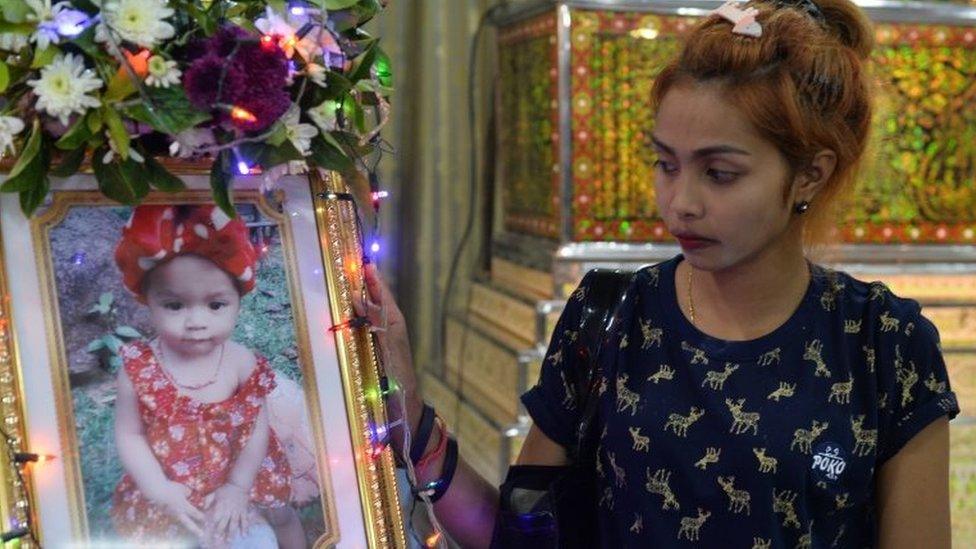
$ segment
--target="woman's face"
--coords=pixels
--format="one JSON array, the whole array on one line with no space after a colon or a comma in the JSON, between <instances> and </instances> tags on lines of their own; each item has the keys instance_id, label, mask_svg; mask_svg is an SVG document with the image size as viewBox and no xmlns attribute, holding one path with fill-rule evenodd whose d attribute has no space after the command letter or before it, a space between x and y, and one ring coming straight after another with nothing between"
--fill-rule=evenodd
<instances>
[{"instance_id":1,"label":"woman's face","mask_svg":"<svg viewBox=\"0 0 976 549\"><path fill-rule=\"evenodd\" d=\"M664 97L658 110L652 143L658 157L655 168L657 205L668 230L677 238L689 263L697 268L712 271L722 271L772 252L802 245L798 223L791 223L794 196L787 162L775 146L761 137L741 111L724 98L719 84L676 84ZM789 197L784 197L787 185L791 186Z\"/></svg>"},{"instance_id":2,"label":"woman's face","mask_svg":"<svg viewBox=\"0 0 976 549\"><path fill-rule=\"evenodd\" d=\"M151 322L159 337L169 349L186 358L205 356L224 343L232 335L240 307L240 295L229 274L208 259L191 255L183 255L175 258L155 268L148 276L146 292L146 301L149 308Z\"/></svg>"}]
</instances>

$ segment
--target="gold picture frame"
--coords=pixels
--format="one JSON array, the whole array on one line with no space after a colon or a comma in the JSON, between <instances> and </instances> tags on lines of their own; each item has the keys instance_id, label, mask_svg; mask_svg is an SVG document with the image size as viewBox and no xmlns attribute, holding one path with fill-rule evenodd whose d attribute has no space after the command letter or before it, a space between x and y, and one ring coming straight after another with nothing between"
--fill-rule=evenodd
<instances>
[{"instance_id":1,"label":"gold picture frame","mask_svg":"<svg viewBox=\"0 0 976 549\"><path fill-rule=\"evenodd\" d=\"M283 261L294 339L314 445L316 475L320 489L322 535L316 538L313 546L406 547L405 534L399 504L391 450L375 451L376 425L385 425L384 410L378 389L379 365L372 335L364 328L342 327L352 316L352 299L361 284L362 243L355 206L338 174L325 172L283 178L273 193L261 193L261 177L239 177L235 182L235 203L260 213L263 226L273 226ZM15 195L0 195L0 414L17 450L51 454L57 458L28 472L23 487L15 483L16 464L0 463L0 512L25 524L30 511L35 534L44 546L95 542L86 507L85 481L75 415L78 405L72 391L70 368L58 304L57 268L52 260L51 233L72 209L121 207L101 195L91 174L80 174L54 183L48 203L29 220L20 212ZM189 188L178 193L151 193L142 203L169 204L211 203L208 178L197 169L178 172Z\"/></svg>"}]
</instances>

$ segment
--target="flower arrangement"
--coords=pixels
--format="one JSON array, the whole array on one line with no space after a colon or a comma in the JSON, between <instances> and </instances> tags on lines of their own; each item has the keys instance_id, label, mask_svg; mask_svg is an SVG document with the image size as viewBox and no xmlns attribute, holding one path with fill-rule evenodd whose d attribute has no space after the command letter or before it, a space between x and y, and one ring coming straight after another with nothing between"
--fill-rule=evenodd
<instances>
[{"instance_id":1,"label":"flower arrangement","mask_svg":"<svg viewBox=\"0 0 976 549\"><path fill-rule=\"evenodd\" d=\"M362 26L386 6L383 0L3 0L0 4L0 155L10 155L13 164L0 192L19 192L22 210L29 216L43 201L49 189L49 176L68 177L88 162L103 194L123 204L137 204L150 190L177 191L185 185L165 167L165 157L212 160L210 181L216 203L233 215L231 188L234 174L264 174L270 183L281 174L323 169L359 176L357 165L380 146L379 134L388 117L392 81L388 58Z\"/></svg>"}]
</instances>

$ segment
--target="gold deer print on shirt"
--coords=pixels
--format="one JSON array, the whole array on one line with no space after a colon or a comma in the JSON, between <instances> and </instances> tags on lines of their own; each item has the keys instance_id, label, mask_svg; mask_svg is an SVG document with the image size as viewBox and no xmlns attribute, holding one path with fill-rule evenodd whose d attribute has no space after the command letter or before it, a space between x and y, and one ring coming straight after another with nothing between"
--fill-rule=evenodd
<instances>
[{"instance_id":1,"label":"gold deer print on shirt","mask_svg":"<svg viewBox=\"0 0 976 549\"><path fill-rule=\"evenodd\" d=\"M628 340L628 334L624 333L619 344L619 349L623 349L627 347L629 343Z\"/></svg>"},{"instance_id":2,"label":"gold deer print on shirt","mask_svg":"<svg viewBox=\"0 0 976 549\"><path fill-rule=\"evenodd\" d=\"M705 414L705 410L692 406L688 416L683 416L677 413L670 413L668 420L664 427L665 431L671 428L675 434L681 437L686 437L688 428Z\"/></svg>"},{"instance_id":3,"label":"gold deer print on shirt","mask_svg":"<svg viewBox=\"0 0 976 549\"><path fill-rule=\"evenodd\" d=\"M780 398L793 396L797 385L796 383L791 384L784 382L780 382L779 387L768 395L767 399L779 402Z\"/></svg>"},{"instance_id":4,"label":"gold deer print on shirt","mask_svg":"<svg viewBox=\"0 0 976 549\"><path fill-rule=\"evenodd\" d=\"M684 351L692 353L694 354L690 362L691 365L701 364L705 365L709 364L709 360L704 350L692 346L683 340L681 347Z\"/></svg>"},{"instance_id":5,"label":"gold deer print on shirt","mask_svg":"<svg viewBox=\"0 0 976 549\"><path fill-rule=\"evenodd\" d=\"M860 415L857 419L851 418L852 431L855 439L855 446L853 450L854 454L863 457L873 451L877 443L877 437L878 433L877 429L863 429L862 425L866 415Z\"/></svg>"},{"instance_id":6,"label":"gold deer print on shirt","mask_svg":"<svg viewBox=\"0 0 976 549\"><path fill-rule=\"evenodd\" d=\"M615 453L609 452L607 455L609 462L614 473L615 483L618 488L624 488L626 485L625 470L621 467L616 464L615 457Z\"/></svg>"},{"instance_id":7,"label":"gold deer print on shirt","mask_svg":"<svg viewBox=\"0 0 976 549\"><path fill-rule=\"evenodd\" d=\"M803 359L812 362L816 365L815 376L820 377L831 377L831 373L822 357L822 344L821 340L817 339L806 343Z\"/></svg>"},{"instance_id":8,"label":"gold deer print on shirt","mask_svg":"<svg viewBox=\"0 0 976 549\"><path fill-rule=\"evenodd\" d=\"M706 470L708 464L714 463L718 463L720 458L721 448L709 447L706 451L705 455L695 463L695 467L699 468L702 470Z\"/></svg>"},{"instance_id":9,"label":"gold deer print on shirt","mask_svg":"<svg viewBox=\"0 0 976 549\"><path fill-rule=\"evenodd\" d=\"M675 372L673 368L666 364L661 364L659 370L654 374L650 375L647 379L655 384L662 380L672 380Z\"/></svg>"},{"instance_id":10,"label":"gold deer print on shirt","mask_svg":"<svg viewBox=\"0 0 976 549\"><path fill-rule=\"evenodd\" d=\"M838 530L838 532L833 541L830 547L837 547L841 538L844 534L846 530L846 524L841 524Z\"/></svg>"},{"instance_id":11,"label":"gold deer print on shirt","mask_svg":"<svg viewBox=\"0 0 976 549\"><path fill-rule=\"evenodd\" d=\"M742 409L745 403L745 398L734 401L726 398L725 402L734 419L733 423L730 428L730 433L741 434L751 429L755 435L758 435L758 423L760 419L760 414L756 412L743 412Z\"/></svg>"},{"instance_id":12,"label":"gold deer print on shirt","mask_svg":"<svg viewBox=\"0 0 976 549\"><path fill-rule=\"evenodd\" d=\"M849 377L848 381L835 383L831 386L831 391L828 397L828 403L833 401L836 399L837 404L845 404L850 403L850 394L852 390L853 382L852 374L849 374Z\"/></svg>"},{"instance_id":13,"label":"gold deer print on shirt","mask_svg":"<svg viewBox=\"0 0 976 549\"><path fill-rule=\"evenodd\" d=\"M642 532L643 528L642 516L638 513L635 513L635 519L634 523L630 527L629 531L633 533L639 534Z\"/></svg>"},{"instance_id":14,"label":"gold deer print on shirt","mask_svg":"<svg viewBox=\"0 0 976 549\"><path fill-rule=\"evenodd\" d=\"M797 494L788 490L778 492L774 489L773 513L780 513L784 514L783 525L785 527L792 525L797 528L801 526L795 511L794 504Z\"/></svg>"},{"instance_id":15,"label":"gold deer print on shirt","mask_svg":"<svg viewBox=\"0 0 976 549\"><path fill-rule=\"evenodd\" d=\"M892 317L889 315L889 311L885 311L879 318L881 322L881 332L887 332L896 331L899 329L900 321L898 318Z\"/></svg>"},{"instance_id":16,"label":"gold deer print on shirt","mask_svg":"<svg viewBox=\"0 0 976 549\"><path fill-rule=\"evenodd\" d=\"M882 299L887 291L888 293L888 288L882 283L878 282L871 285L870 290L870 300Z\"/></svg>"},{"instance_id":17,"label":"gold deer print on shirt","mask_svg":"<svg viewBox=\"0 0 976 549\"><path fill-rule=\"evenodd\" d=\"M796 429L794 433L792 442L790 448L792 450L799 445L799 451L809 455L812 451L812 444L829 426L828 422L820 422L814 419L811 430L801 429Z\"/></svg>"},{"instance_id":18,"label":"gold deer print on shirt","mask_svg":"<svg viewBox=\"0 0 976 549\"><path fill-rule=\"evenodd\" d=\"M564 397L562 403L563 406L568 409L575 409L575 392L568 382L564 371L560 371L560 379L561 379L564 391Z\"/></svg>"},{"instance_id":19,"label":"gold deer print on shirt","mask_svg":"<svg viewBox=\"0 0 976 549\"><path fill-rule=\"evenodd\" d=\"M781 349L782 348L778 347L765 353L761 356L758 362L758 366L767 366L771 365L775 363L779 363L781 359Z\"/></svg>"},{"instance_id":20,"label":"gold deer print on shirt","mask_svg":"<svg viewBox=\"0 0 976 549\"><path fill-rule=\"evenodd\" d=\"M750 549L770 549L772 539L765 539L757 537L753 537L753 545Z\"/></svg>"},{"instance_id":21,"label":"gold deer print on shirt","mask_svg":"<svg viewBox=\"0 0 976 549\"><path fill-rule=\"evenodd\" d=\"M652 328L650 322L643 319L639 319L643 340L641 347L642 350L649 348L654 345L661 348L662 342L663 330L660 328Z\"/></svg>"},{"instance_id":22,"label":"gold deer print on shirt","mask_svg":"<svg viewBox=\"0 0 976 549\"><path fill-rule=\"evenodd\" d=\"M875 367L876 355L874 349L865 345L861 347L865 355L865 360L868 366L870 373L875 373Z\"/></svg>"},{"instance_id":23,"label":"gold deer print on shirt","mask_svg":"<svg viewBox=\"0 0 976 549\"><path fill-rule=\"evenodd\" d=\"M911 391L915 384L920 380L915 366L914 361L909 360L909 367L896 368L896 380L902 385L901 392L901 406L903 407L912 402L913 398Z\"/></svg>"},{"instance_id":24,"label":"gold deer print on shirt","mask_svg":"<svg viewBox=\"0 0 976 549\"><path fill-rule=\"evenodd\" d=\"M834 287L830 289L826 290L821 294L820 303L822 307L825 311L833 311L836 307L836 299L838 294L834 291Z\"/></svg>"},{"instance_id":25,"label":"gold deer print on shirt","mask_svg":"<svg viewBox=\"0 0 976 549\"><path fill-rule=\"evenodd\" d=\"M844 494L835 495L835 505L837 510L841 510L847 508L852 507L852 504L848 503L849 493L845 492Z\"/></svg>"},{"instance_id":26,"label":"gold deer print on shirt","mask_svg":"<svg viewBox=\"0 0 976 549\"><path fill-rule=\"evenodd\" d=\"M705 511L701 508L697 509L698 517L689 516L681 518L680 527L677 537L679 540L683 536L690 541L699 541L699 532L701 527L711 514L711 511Z\"/></svg>"},{"instance_id":27,"label":"gold deer print on shirt","mask_svg":"<svg viewBox=\"0 0 976 549\"><path fill-rule=\"evenodd\" d=\"M628 374L621 374L617 379L616 383L617 393L617 412L621 413L629 408L632 410L631 415L635 415L637 411L637 405L640 399L640 395L626 387L626 383L628 379Z\"/></svg>"},{"instance_id":28,"label":"gold deer print on shirt","mask_svg":"<svg viewBox=\"0 0 976 549\"><path fill-rule=\"evenodd\" d=\"M706 376L702 383L703 388L706 384L713 390L719 391L723 390L724 382L728 379L731 374L739 368L739 365L728 362L727 361L724 368L722 371L714 370L706 372Z\"/></svg>"},{"instance_id":29,"label":"gold deer print on shirt","mask_svg":"<svg viewBox=\"0 0 976 549\"><path fill-rule=\"evenodd\" d=\"M562 363L563 357L563 349L560 347L556 352L551 353L547 359L547 361L551 362L553 366L557 366Z\"/></svg>"},{"instance_id":30,"label":"gold deer print on shirt","mask_svg":"<svg viewBox=\"0 0 976 549\"><path fill-rule=\"evenodd\" d=\"M633 439L633 451L642 451L646 452L649 451L649 437L640 434L640 427L633 427L629 427L629 432Z\"/></svg>"},{"instance_id":31,"label":"gold deer print on shirt","mask_svg":"<svg viewBox=\"0 0 976 549\"><path fill-rule=\"evenodd\" d=\"M812 520L808 522L808 526L807 530L799 539L795 549L809 549L812 545Z\"/></svg>"},{"instance_id":32,"label":"gold deer print on shirt","mask_svg":"<svg viewBox=\"0 0 976 549\"><path fill-rule=\"evenodd\" d=\"M766 448L753 448L753 451L759 462L759 471L762 473L776 473L778 461L775 457L765 456Z\"/></svg>"},{"instance_id":33,"label":"gold deer print on shirt","mask_svg":"<svg viewBox=\"0 0 976 549\"><path fill-rule=\"evenodd\" d=\"M915 325L913 322L908 322L905 327L904 332L905 337L910 337L913 332Z\"/></svg>"},{"instance_id":34,"label":"gold deer print on shirt","mask_svg":"<svg viewBox=\"0 0 976 549\"><path fill-rule=\"evenodd\" d=\"M862 320L844 320L844 330L845 334L856 334L860 333L862 324Z\"/></svg>"},{"instance_id":35,"label":"gold deer print on shirt","mask_svg":"<svg viewBox=\"0 0 976 549\"><path fill-rule=\"evenodd\" d=\"M940 382L936 380L934 372L930 372L928 377L924 383L925 387L926 387L931 391L935 393L941 393L946 392L947 386L945 381Z\"/></svg>"},{"instance_id":36,"label":"gold deer print on shirt","mask_svg":"<svg viewBox=\"0 0 976 549\"><path fill-rule=\"evenodd\" d=\"M734 476L725 477L719 476L717 481L729 498L729 510L737 514L744 510L747 515L751 514L750 502L751 496L747 491L739 489L735 489L733 484L735 479Z\"/></svg>"},{"instance_id":37,"label":"gold deer print on shirt","mask_svg":"<svg viewBox=\"0 0 976 549\"><path fill-rule=\"evenodd\" d=\"M650 493L659 495L663 497L662 509L667 510L671 509L678 510L680 506L673 493L669 485L669 480L672 473L664 469L659 469L652 476L649 466L646 471L647 481L645 485L646 490Z\"/></svg>"},{"instance_id":38,"label":"gold deer print on shirt","mask_svg":"<svg viewBox=\"0 0 976 549\"><path fill-rule=\"evenodd\" d=\"M598 506L602 508L605 504L608 509L612 511L614 507L614 502L612 490L608 485L604 490L603 494L598 502Z\"/></svg>"},{"instance_id":39,"label":"gold deer print on shirt","mask_svg":"<svg viewBox=\"0 0 976 549\"><path fill-rule=\"evenodd\" d=\"M885 409L887 406L888 394L886 393L882 393L879 395L878 402L878 408L881 409Z\"/></svg>"},{"instance_id":40,"label":"gold deer print on shirt","mask_svg":"<svg viewBox=\"0 0 976 549\"><path fill-rule=\"evenodd\" d=\"M649 285L653 287L657 287L659 282L659 268L655 267L650 269L646 271L649 276L648 281Z\"/></svg>"}]
</instances>

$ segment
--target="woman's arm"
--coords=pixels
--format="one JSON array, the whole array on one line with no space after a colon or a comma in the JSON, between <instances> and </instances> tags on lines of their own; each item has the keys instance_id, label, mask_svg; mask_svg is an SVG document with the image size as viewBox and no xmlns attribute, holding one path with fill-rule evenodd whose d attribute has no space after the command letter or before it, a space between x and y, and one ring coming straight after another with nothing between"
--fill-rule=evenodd
<instances>
[{"instance_id":1,"label":"woman's arm","mask_svg":"<svg viewBox=\"0 0 976 549\"><path fill-rule=\"evenodd\" d=\"M367 315L373 325L382 328L376 335L385 360L384 365L388 375L397 380L401 393L394 393L388 402L388 418L392 423L403 417L402 406L406 405L406 415L412 425L411 433L416 433L423 405L417 387L409 341L404 319L389 290L381 280L373 265L366 265L365 274L370 303L365 304L354 302L358 314ZM434 505L435 515L451 537L463 547L488 547L491 540L498 503L498 489L484 479L459 456L457 468L450 486L443 496ZM548 438L534 425L527 436L518 459L518 464L561 465L566 462L566 454L562 447ZM423 486L442 477L443 456L416 472L419 485ZM391 446L398 455L402 454L403 432L398 428L393 430ZM423 454L435 449L439 442L439 435L433 433Z\"/></svg>"},{"instance_id":2,"label":"woman's arm","mask_svg":"<svg viewBox=\"0 0 976 549\"><path fill-rule=\"evenodd\" d=\"M949 549L951 536L948 483L949 469L949 424L946 418L942 417L924 428L883 465L879 473L876 495L879 513L878 524L879 547L886 549L923 547L937 549Z\"/></svg>"}]
</instances>

